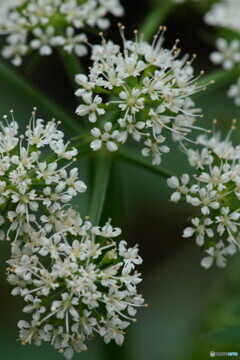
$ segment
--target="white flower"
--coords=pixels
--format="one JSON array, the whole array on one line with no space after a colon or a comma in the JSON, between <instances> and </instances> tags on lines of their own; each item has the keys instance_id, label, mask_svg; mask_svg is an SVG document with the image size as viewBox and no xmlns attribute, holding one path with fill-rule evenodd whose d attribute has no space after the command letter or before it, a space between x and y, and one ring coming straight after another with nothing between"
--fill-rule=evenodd
<instances>
[{"instance_id":1,"label":"white flower","mask_svg":"<svg viewBox=\"0 0 240 360\"><path fill-rule=\"evenodd\" d=\"M238 225L237 221L240 217L240 213L237 211L230 213L230 209L227 207L223 207L222 209L221 207L221 212L220 216L216 216L216 223L218 223L217 230L221 236L225 231L226 230L227 231L229 236L233 239L233 242L235 242L233 234L237 232L238 230Z\"/></svg>"},{"instance_id":2,"label":"white flower","mask_svg":"<svg viewBox=\"0 0 240 360\"><path fill-rule=\"evenodd\" d=\"M69 193L74 196L79 192L85 192L87 189L87 187L83 181L79 180L78 175L78 170L77 168L72 168L74 169L71 169L69 175L65 169L60 170L60 175L61 179L58 184L56 188L56 192L60 192L67 188Z\"/></svg>"},{"instance_id":3,"label":"white flower","mask_svg":"<svg viewBox=\"0 0 240 360\"><path fill-rule=\"evenodd\" d=\"M230 175L229 170L227 166L222 166L220 167L216 166L212 166L214 167L209 167L209 173L203 172L201 174L198 178L201 182L205 182L211 184L212 184L217 187L218 191L223 191L221 190L226 189L226 185L223 185L227 183L228 183L230 179L229 177Z\"/></svg>"},{"instance_id":4,"label":"white flower","mask_svg":"<svg viewBox=\"0 0 240 360\"><path fill-rule=\"evenodd\" d=\"M192 236L195 232L197 234L196 239L196 241L197 245L201 246L204 244L205 232L207 236L208 237L213 237L214 235L213 230L207 227L212 224L212 223L211 219L207 218L205 218L203 223L201 224L199 218L195 218L191 220L191 221L194 226L195 227L188 227L184 230L183 237L187 238Z\"/></svg>"},{"instance_id":5,"label":"white flower","mask_svg":"<svg viewBox=\"0 0 240 360\"><path fill-rule=\"evenodd\" d=\"M213 52L210 56L211 61L215 64L217 65L222 64L223 68L226 69L230 69L234 67L234 65L239 63L240 61L240 41L236 40L232 40L229 44L226 39L222 38L218 38L216 42L216 46L218 51Z\"/></svg>"},{"instance_id":6,"label":"white flower","mask_svg":"<svg viewBox=\"0 0 240 360\"><path fill-rule=\"evenodd\" d=\"M87 53L87 48L85 44L84 43L86 40L86 36L83 34L81 34L75 35L75 31L73 27L67 27L66 32L66 36L65 40L63 37L64 42L62 43L64 44L63 48L66 52L70 53L75 52L76 54L77 55L81 57L86 55Z\"/></svg>"},{"instance_id":7,"label":"white flower","mask_svg":"<svg viewBox=\"0 0 240 360\"><path fill-rule=\"evenodd\" d=\"M193 185L190 190L191 190L192 195L188 194L186 197L186 201L194 206L201 206L201 211L203 215L208 215L210 212L210 208L214 209L218 209L220 205L219 204L217 196L218 192L215 190L213 190L213 188L212 184L209 184L204 187L199 188L201 187L198 185Z\"/></svg>"},{"instance_id":8,"label":"white flower","mask_svg":"<svg viewBox=\"0 0 240 360\"><path fill-rule=\"evenodd\" d=\"M124 118L120 119L118 119L119 126L120 124L121 129L125 129L125 130L120 132L118 137L118 141L122 143L125 143L129 134L132 136L135 141L140 141L142 135L146 135L138 130L140 130L144 129L145 125L146 124L142 121L137 122L135 123L132 115L128 115Z\"/></svg>"},{"instance_id":9,"label":"white flower","mask_svg":"<svg viewBox=\"0 0 240 360\"><path fill-rule=\"evenodd\" d=\"M119 105L118 105L121 110L126 110L126 114L128 114L128 112L132 112L130 113L134 114L144 108L143 102L144 104L144 99L145 98L141 97L141 92L139 89L133 88L131 92L125 91L120 92L119 97L121 100L119 101Z\"/></svg>"},{"instance_id":10,"label":"white flower","mask_svg":"<svg viewBox=\"0 0 240 360\"><path fill-rule=\"evenodd\" d=\"M83 74L79 74L75 76L75 80L77 84L81 86L83 88L79 88L75 93L76 96L82 96L85 92L86 91L91 91L94 86L94 83L90 82L87 77L87 76Z\"/></svg>"},{"instance_id":11,"label":"white flower","mask_svg":"<svg viewBox=\"0 0 240 360\"><path fill-rule=\"evenodd\" d=\"M30 42L30 44L31 48L40 50L39 51L40 55L50 55L52 52L51 44L51 40L54 34L54 28L51 26L50 26L46 28L45 32L45 34L41 28L37 27L33 29L33 34L36 38Z\"/></svg>"},{"instance_id":12,"label":"white flower","mask_svg":"<svg viewBox=\"0 0 240 360\"><path fill-rule=\"evenodd\" d=\"M51 148L54 152L56 154L60 157L58 158L64 158L68 160L70 160L75 156L77 155L77 151L75 148L69 149L69 142L65 143L64 143L62 139L58 139L60 140L55 140L51 142L50 146Z\"/></svg>"},{"instance_id":13,"label":"white flower","mask_svg":"<svg viewBox=\"0 0 240 360\"><path fill-rule=\"evenodd\" d=\"M27 322L23 320L21 320L18 322L18 326L20 330L20 336L22 339L24 344L28 342L30 345L32 342L32 341L37 345L41 345L41 339L37 336L38 334L38 329L37 325L38 323L38 319L33 319L31 323L30 324Z\"/></svg>"},{"instance_id":14,"label":"white flower","mask_svg":"<svg viewBox=\"0 0 240 360\"><path fill-rule=\"evenodd\" d=\"M111 133L110 133L112 129L112 123L108 122L106 123L105 123L103 128L104 130L103 134L99 128L92 128L91 133L94 137L98 138L97 140L93 140L90 145L91 147L94 151L99 150L102 146L103 143L106 144L107 149L111 152L117 151L118 147L115 141L118 137L119 133L116 129Z\"/></svg>"},{"instance_id":15,"label":"white flower","mask_svg":"<svg viewBox=\"0 0 240 360\"><path fill-rule=\"evenodd\" d=\"M28 49L27 45L19 43L13 43L15 44L6 45L2 50L2 56L7 59L11 59L11 63L15 66L20 66L22 63L22 56L26 55L28 50Z\"/></svg>"},{"instance_id":16,"label":"white flower","mask_svg":"<svg viewBox=\"0 0 240 360\"><path fill-rule=\"evenodd\" d=\"M233 245L228 245L226 248L221 240L215 247L211 247L207 250L206 251L207 256L202 259L201 261L201 265L206 269L210 268L214 262L214 258L216 261L216 265L220 268L224 268L226 265L226 256L229 255L233 255L236 251L236 247Z\"/></svg>"},{"instance_id":17,"label":"white flower","mask_svg":"<svg viewBox=\"0 0 240 360\"><path fill-rule=\"evenodd\" d=\"M177 177L173 176L167 180L167 183L169 187L173 189L177 189L171 196L171 201L176 202L178 202L181 198L181 194L186 195L189 191L189 189L187 185L188 184L190 179L188 174L184 174L181 178L181 185Z\"/></svg>"},{"instance_id":18,"label":"white flower","mask_svg":"<svg viewBox=\"0 0 240 360\"><path fill-rule=\"evenodd\" d=\"M110 222L111 222L111 219L109 219L107 223L102 228L98 227L94 227L92 228L92 232L96 235L108 238L116 237L120 235L121 233L121 229L119 228L113 228Z\"/></svg>"},{"instance_id":19,"label":"white flower","mask_svg":"<svg viewBox=\"0 0 240 360\"><path fill-rule=\"evenodd\" d=\"M142 149L142 154L144 157L148 157L150 154L152 157L152 164L154 165L158 165L161 163L161 159L162 153L166 153L170 151L169 147L168 147L165 145L159 145L165 141L165 137L164 137L161 135L159 135L154 142L150 139L147 139L144 143L144 144L146 147Z\"/></svg>"},{"instance_id":20,"label":"white flower","mask_svg":"<svg viewBox=\"0 0 240 360\"><path fill-rule=\"evenodd\" d=\"M209 152L207 148L203 148L201 151L197 150L189 149L187 151L187 155L189 163L192 167L196 167L198 169L203 169L205 165L208 165L212 163L213 161L213 156L209 154Z\"/></svg>"},{"instance_id":21,"label":"white flower","mask_svg":"<svg viewBox=\"0 0 240 360\"><path fill-rule=\"evenodd\" d=\"M123 257L124 265L124 274L129 274L132 269L134 268L134 264L140 264L142 263L142 259L138 254L138 246L136 245L132 248L126 248L127 242L123 240L119 243L119 255Z\"/></svg>"},{"instance_id":22,"label":"white flower","mask_svg":"<svg viewBox=\"0 0 240 360\"><path fill-rule=\"evenodd\" d=\"M86 105L79 105L76 110L76 113L81 116L85 116L85 115L89 114L89 121L93 123L96 122L97 118L97 113L98 115L102 115L106 112L105 111L104 109L99 107L99 106L102 102L102 98L101 97L97 95L92 100L92 93L84 93L82 96L82 98Z\"/></svg>"}]
</instances>

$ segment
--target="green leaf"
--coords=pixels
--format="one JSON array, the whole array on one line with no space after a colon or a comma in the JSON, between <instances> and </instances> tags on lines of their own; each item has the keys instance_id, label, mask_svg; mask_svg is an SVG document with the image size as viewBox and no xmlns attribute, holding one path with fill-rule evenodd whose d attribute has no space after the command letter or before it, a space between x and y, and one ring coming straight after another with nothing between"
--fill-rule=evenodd
<instances>
[{"instance_id":1,"label":"green leaf","mask_svg":"<svg viewBox=\"0 0 240 360\"><path fill-rule=\"evenodd\" d=\"M207 341L212 343L221 344L236 345L240 346L240 325L236 325L229 327L216 330L215 330L203 335L203 339Z\"/></svg>"},{"instance_id":2,"label":"green leaf","mask_svg":"<svg viewBox=\"0 0 240 360\"><path fill-rule=\"evenodd\" d=\"M17 71L11 66L10 66L4 61L0 60L0 79L3 80L14 87L17 90L33 102L33 106L37 106L47 113L51 117L56 118L64 123L65 127L69 129L72 133L78 134L82 129L80 123L76 120L74 120L74 113L72 117L66 112L57 104L51 99L50 99L37 88L26 79Z\"/></svg>"},{"instance_id":3,"label":"green leaf","mask_svg":"<svg viewBox=\"0 0 240 360\"><path fill-rule=\"evenodd\" d=\"M236 317L240 317L240 306L239 305L235 307L233 311L233 315Z\"/></svg>"},{"instance_id":4,"label":"green leaf","mask_svg":"<svg viewBox=\"0 0 240 360\"><path fill-rule=\"evenodd\" d=\"M146 17L140 29L143 34L144 32L144 40L149 41L155 34L157 32L160 25L164 25L165 20L170 12L170 11L174 9L175 5L172 1L168 0L164 0L160 1L156 1L156 3L153 7L149 14Z\"/></svg>"}]
</instances>

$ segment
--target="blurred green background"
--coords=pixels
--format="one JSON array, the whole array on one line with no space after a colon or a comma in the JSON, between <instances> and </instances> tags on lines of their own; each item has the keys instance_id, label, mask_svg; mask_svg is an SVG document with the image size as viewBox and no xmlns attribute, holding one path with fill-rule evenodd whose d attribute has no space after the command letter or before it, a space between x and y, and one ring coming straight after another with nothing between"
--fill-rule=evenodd
<instances>
[{"instance_id":1,"label":"blurred green background","mask_svg":"<svg viewBox=\"0 0 240 360\"><path fill-rule=\"evenodd\" d=\"M121 226L124 230L123 236L132 244L139 243L144 264L139 270L144 274L140 290L150 307L138 311L138 322L128 329L125 343L121 348L112 344L105 346L101 340L95 339L89 343L89 349L87 353L75 355L74 359L91 360L147 360L208 360L210 351L240 351L240 334L234 343L223 335L225 344L219 344L214 330L235 324L240 326L240 294L239 281L240 269L239 254L229 260L227 268L222 270L214 268L207 271L200 267L200 252L192 239L183 239L181 236L191 210L185 204L175 205L169 203L170 190L166 187L166 182L157 176L121 161L116 158L102 223L112 216L114 226ZM182 5L172 7L163 24L168 26L165 46L172 46L176 38L180 38L183 52L199 54L194 66L198 71L204 68L207 72L214 69L209 60L209 54L214 48L214 30L203 24L202 15L212 1L202 0L196 3L189 1ZM0 327L0 360L33 360L47 359L55 360L64 358L49 346L21 346L18 337L17 322L26 317L21 313L22 301L10 295L12 289L5 280L5 262L9 256L9 244L1 243L0 285L1 286L0 309L1 322ZM51 57L42 59L40 63L28 58L19 71L74 116L76 101L71 87L57 54ZM217 117L221 128L225 131L230 127L231 119L239 116L239 110L226 95L227 86L215 91L206 92L195 101L202 108L206 118L200 121L207 127L211 127L210 122ZM27 124L33 104L19 92L1 80L0 85L0 116L15 108L15 118L23 128ZM126 25L126 37L131 37L134 29L139 27L153 7L167 5L165 0L141 0L137 1L121 0L126 10L126 14L122 22ZM91 176L92 156L81 159L78 164L80 177L89 185L89 191L76 199L74 205L78 207L81 214L87 215L91 193ZM183 173L188 167L186 160L176 145L172 144L170 154L163 157L163 163ZM110 33L117 42L120 38L116 26L116 19L112 19L113 27ZM49 121L49 115L38 109L38 115ZM83 59L84 66L89 66L88 59ZM239 142L239 128L234 137ZM203 335L212 332L207 336Z\"/></svg>"}]
</instances>

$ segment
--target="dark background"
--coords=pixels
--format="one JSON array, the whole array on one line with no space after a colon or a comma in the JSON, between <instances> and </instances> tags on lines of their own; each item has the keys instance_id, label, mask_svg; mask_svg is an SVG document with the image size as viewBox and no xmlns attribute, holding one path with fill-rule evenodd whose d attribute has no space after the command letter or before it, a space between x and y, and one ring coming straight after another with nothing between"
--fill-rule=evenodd
<instances>
[{"instance_id":1,"label":"dark background","mask_svg":"<svg viewBox=\"0 0 240 360\"><path fill-rule=\"evenodd\" d=\"M200 267L201 252L192 239L183 239L181 235L191 210L186 204L176 205L169 203L171 191L167 188L165 180L116 159L114 173L111 180L111 187L107 199L107 204L102 220L103 222L112 217L114 226L121 226L124 230L123 235L130 244L139 243L141 255L144 259L144 265L139 269L143 274L143 282L139 287L150 307L138 311L138 322L127 329L126 341L121 348L111 344L107 346L100 340L95 339L89 343L89 351L84 354L75 355L74 359L91 360L107 360L111 359L132 360L201 360L209 359L209 351L233 351L237 348L230 344L225 346L207 342L204 338L203 333L219 327L240 322L234 311L240 303L239 280L239 255L229 260L227 269L222 270L214 268L207 271ZM182 53L199 54L194 64L197 74L203 67L208 73L214 69L209 60L209 54L214 48L214 30L204 24L202 18L211 1L201 1L195 3L190 1L182 5L175 6L163 25L167 25L168 29L164 46L172 47L176 38L180 38ZM21 313L22 301L10 295L12 288L5 281L5 262L9 256L9 245L2 242L0 275L1 293L0 360L60 359L64 358L49 346L21 346L20 341L16 342L18 335L17 322L27 316ZM73 114L77 104L71 86L56 52L53 56L40 59L27 58L19 71L63 107ZM239 111L226 96L226 86L217 91L206 93L196 100L198 106L202 107L205 117L201 124L208 127L212 119L217 117L224 132L228 129L232 118L238 116ZM0 115L5 115L11 108L15 108L15 118L23 127L27 124L33 104L5 82L0 82ZM126 27L126 37L131 39L133 30L140 27L146 16L156 4L161 6L163 1L143 0L136 1L122 0L126 13L121 21ZM178 150L176 145L172 144L170 154L163 157L163 164L167 164L181 173L189 169L185 158ZM92 182L88 158L79 161L80 176L87 184ZM75 202L79 207L81 214L87 215L91 193L78 196ZM117 27L118 19L112 18L112 29L107 32L116 43L121 41ZM48 120L49 116L39 109L38 114ZM97 42L100 38L90 35L90 41ZM82 61L84 66L89 66L89 61L87 57ZM235 138L240 138L238 129Z\"/></svg>"}]
</instances>

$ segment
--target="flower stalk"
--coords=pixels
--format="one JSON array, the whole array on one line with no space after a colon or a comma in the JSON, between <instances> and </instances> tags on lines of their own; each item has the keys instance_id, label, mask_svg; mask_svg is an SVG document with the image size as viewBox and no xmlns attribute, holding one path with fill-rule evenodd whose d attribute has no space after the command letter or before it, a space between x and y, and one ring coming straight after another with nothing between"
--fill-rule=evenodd
<instances>
[{"instance_id":1,"label":"flower stalk","mask_svg":"<svg viewBox=\"0 0 240 360\"><path fill-rule=\"evenodd\" d=\"M94 185L92 199L89 214L91 222L95 224L99 224L101 217L106 197L107 189L109 181L111 168L111 159L109 155L105 151L101 151L97 156L96 162L95 173Z\"/></svg>"},{"instance_id":2,"label":"flower stalk","mask_svg":"<svg viewBox=\"0 0 240 360\"><path fill-rule=\"evenodd\" d=\"M157 167L151 164L148 159L138 155L135 151L130 149L130 148L125 147L121 147L118 152L118 156L122 159L134 165L144 169L165 179L169 178L170 175L171 177L173 173L176 174L175 168L174 170L172 170L168 169L161 165L157 166Z\"/></svg>"}]
</instances>

